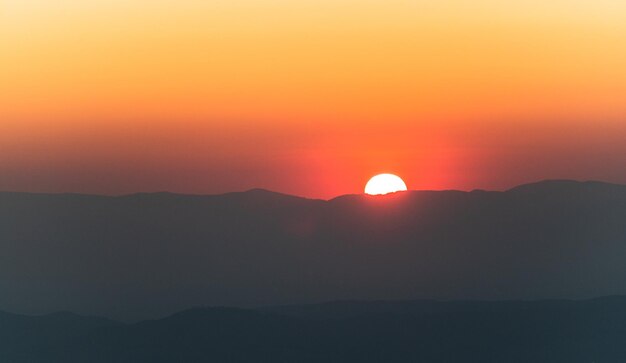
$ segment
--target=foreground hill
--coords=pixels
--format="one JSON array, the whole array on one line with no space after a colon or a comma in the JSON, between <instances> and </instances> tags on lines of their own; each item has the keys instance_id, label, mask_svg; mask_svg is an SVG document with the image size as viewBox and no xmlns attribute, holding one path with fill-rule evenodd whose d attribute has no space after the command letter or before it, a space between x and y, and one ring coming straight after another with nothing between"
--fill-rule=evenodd
<instances>
[{"instance_id":1,"label":"foreground hill","mask_svg":"<svg viewBox=\"0 0 626 363\"><path fill-rule=\"evenodd\" d=\"M505 192L413 191L384 196L348 195L328 201L306 199L260 190L211 196L176 195L167 193L143 194L115 197L63 194L0 193L0 309L26 313L43 313L60 310L132 320L159 317L197 305L257 306L302 303L341 299L508 299L579 298L626 293L626 186L593 182L549 181L517 187Z\"/></svg>"},{"instance_id":2,"label":"foreground hill","mask_svg":"<svg viewBox=\"0 0 626 363\"><path fill-rule=\"evenodd\" d=\"M0 338L0 359L3 363L144 362L325 362L516 362L555 363L626 362L626 297L613 297L583 301L556 300L527 302L523 301L491 302L467 301L443 302L427 301L377 302L342 302L314 305L277 307L254 310L226 308L201 308L189 310L161 319L129 324L97 323L75 324L76 315L56 320L58 335L53 339L55 329L47 317L31 317L29 322L5 324L8 314L0 314L0 336L12 335L12 329L30 332L27 336L21 334L20 345Z\"/></svg>"}]
</instances>

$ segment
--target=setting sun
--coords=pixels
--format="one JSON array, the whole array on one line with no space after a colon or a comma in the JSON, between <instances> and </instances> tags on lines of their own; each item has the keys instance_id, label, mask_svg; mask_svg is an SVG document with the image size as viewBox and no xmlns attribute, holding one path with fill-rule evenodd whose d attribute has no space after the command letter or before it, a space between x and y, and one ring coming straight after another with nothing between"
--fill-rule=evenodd
<instances>
[{"instance_id":1,"label":"setting sun","mask_svg":"<svg viewBox=\"0 0 626 363\"><path fill-rule=\"evenodd\" d=\"M371 178L368 182L365 187L365 193L372 195L379 195L391 193L401 191L406 191L407 189L406 185L403 180L399 177L395 175L391 174L380 174Z\"/></svg>"}]
</instances>

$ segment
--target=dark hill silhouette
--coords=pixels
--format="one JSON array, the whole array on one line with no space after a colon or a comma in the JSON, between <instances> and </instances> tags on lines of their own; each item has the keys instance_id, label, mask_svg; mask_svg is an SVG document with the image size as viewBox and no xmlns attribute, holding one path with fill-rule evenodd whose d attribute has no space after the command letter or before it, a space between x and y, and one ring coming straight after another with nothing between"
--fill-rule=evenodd
<instances>
[{"instance_id":1,"label":"dark hill silhouette","mask_svg":"<svg viewBox=\"0 0 626 363\"><path fill-rule=\"evenodd\" d=\"M64 194L0 193L0 309L25 313L42 313L65 310L129 320L159 317L197 305L220 305L244 307L307 303L339 299L514 299L581 298L626 293L626 186L595 182L547 181L518 187L504 192L412 191L383 196L349 195L326 201L301 198L257 189L246 192L207 196L147 193L116 197Z\"/></svg>"},{"instance_id":2,"label":"dark hill silhouette","mask_svg":"<svg viewBox=\"0 0 626 363\"><path fill-rule=\"evenodd\" d=\"M273 307L256 310L225 308L195 308L161 319L130 324L88 323L89 328L73 323L76 317L70 316L56 320L57 326L51 327L46 317L31 317L28 325L38 322L48 329L31 329L29 337L16 346L0 338L0 358L3 363L23 363L186 362L385 362L462 362L553 363L622 362L626 360L626 297L612 297L591 300L575 301L562 300L489 302L473 301L386 301L368 302L346 301L313 305ZM19 324L5 324L8 314L0 314L0 335L8 337ZM55 329L61 334L51 345L49 336Z\"/></svg>"}]
</instances>

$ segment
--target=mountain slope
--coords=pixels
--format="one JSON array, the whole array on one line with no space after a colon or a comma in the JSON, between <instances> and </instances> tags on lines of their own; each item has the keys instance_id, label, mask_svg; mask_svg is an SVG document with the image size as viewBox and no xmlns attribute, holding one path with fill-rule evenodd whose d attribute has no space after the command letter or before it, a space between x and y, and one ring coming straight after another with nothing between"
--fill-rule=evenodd
<instances>
[{"instance_id":1,"label":"mountain slope","mask_svg":"<svg viewBox=\"0 0 626 363\"><path fill-rule=\"evenodd\" d=\"M525 362L550 363L623 362L626 358L626 297L610 297L598 299L578 301L561 300L488 302L472 301L418 301L338 302L314 305L264 308L260 311L228 308L198 308L184 311L162 319L126 324L95 326L88 330L67 331L68 324L58 320L58 331L65 333L53 344L36 336L47 331L35 328L30 338L23 341L21 355L6 356L6 346L0 340L0 357L4 363L145 362L161 363L172 362L386 362ZM0 324L0 334L6 335L8 328Z\"/></svg>"},{"instance_id":2,"label":"mountain slope","mask_svg":"<svg viewBox=\"0 0 626 363\"><path fill-rule=\"evenodd\" d=\"M311 200L261 190L212 196L177 195L168 193L140 194L118 197L0 193L0 309L30 313L66 310L132 320L161 316L193 306L204 305L246 306L303 303L339 299L505 299L573 298L626 294L626 187L612 184L547 181L514 188L505 192L413 191L383 196L347 195L329 201Z\"/></svg>"}]
</instances>

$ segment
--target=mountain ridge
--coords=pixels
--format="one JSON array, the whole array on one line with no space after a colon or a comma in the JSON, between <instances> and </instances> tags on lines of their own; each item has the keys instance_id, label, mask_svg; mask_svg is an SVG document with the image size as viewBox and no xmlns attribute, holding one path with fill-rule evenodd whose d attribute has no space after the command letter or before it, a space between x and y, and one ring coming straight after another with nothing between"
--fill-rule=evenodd
<instances>
[{"instance_id":1,"label":"mountain ridge","mask_svg":"<svg viewBox=\"0 0 626 363\"><path fill-rule=\"evenodd\" d=\"M129 324L78 326L59 321L52 325L35 320L24 326L7 324L0 313L0 357L6 363L64 363L147 362L164 363L184 361L190 363L212 361L235 362L398 362L417 361L440 362L584 363L591 362L622 362L626 357L624 345L626 338L626 296L577 301L569 300L483 302L475 301L419 301L371 302L358 301L300 306L300 312L277 306L271 312L266 309L243 309L223 307L208 307L188 309L162 318Z\"/></svg>"},{"instance_id":2,"label":"mountain ridge","mask_svg":"<svg viewBox=\"0 0 626 363\"><path fill-rule=\"evenodd\" d=\"M136 321L202 305L222 305L240 307L305 303L325 300L428 299L499 299L580 298L625 293L626 266L622 263L626 255L626 187L602 183L544 182L518 190L499 192L424 191L396 193L384 196L348 195L327 201L307 199L258 190L214 196L181 196L174 194L138 194L125 197L101 197L0 193L0 309L25 313L39 313L66 310L86 315L101 315L123 321Z\"/></svg>"},{"instance_id":3,"label":"mountain ridge","mask_svg":"<svg viewBox=\"0 0 626 363\"><path fill-rule=\"evenodd\" d=\"M269 195L290 197L302 199L324 201L328 202L338 198L349 197L363 197L382 198L396 194L400 195L403 194L432 192L441 193L447 192L470 193L478 192L497 193L504 193L519 190L532 189L545 186L590 186L599 187L606 186L618 188L626 188L626 184L615 183L595 180L553 179L545 179L540 181L524 183L506 189L500 190L474 189L470 190L448 189L411 189L383 195L368 195L364 193L351 193L339 195L328 199L313 198L285 193L264 188L253 188L245 190L212 194L200 193L185 193L166 191L144 192L138 192L119 194L101 194L66 192L38 192L20 191L0 190L0 194L11 194L41 196L97 197L110 198L122 198L148 196L169 196L192 197L220 197L242 195Z\"/></svg>"}]
</instances>

